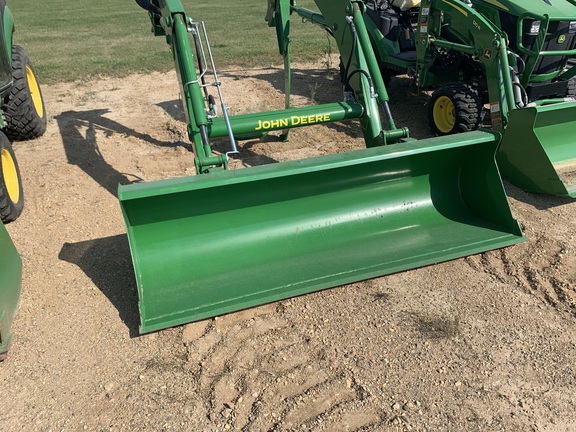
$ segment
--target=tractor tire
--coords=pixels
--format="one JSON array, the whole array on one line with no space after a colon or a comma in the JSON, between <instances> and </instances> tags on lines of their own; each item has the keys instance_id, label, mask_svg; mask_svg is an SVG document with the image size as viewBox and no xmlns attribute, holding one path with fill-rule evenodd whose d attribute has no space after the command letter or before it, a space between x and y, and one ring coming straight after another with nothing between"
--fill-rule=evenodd
<instances>
[{"instance_id":1,"label":"tractor tire","mask_svg":"<svg viewBox=\"0 0 576 432\"><path fill-rule=\"evenodd\" d=\"M438 88L432 95L428 109L428 115L430 126L435 135L445 135L463 132L468 132L478 128L481 120L482 106L480 98L474 90L462 83L451 83Z\"/></svg>"},{"instance_id":2,"label":"tractor tire","mask_svg":"<svg viewBox=\"0 0 576 432\"><path fill-rule=\"evenodd\" d=\"M7 137L4 133L0 132L0 219L3 223L7 223L13 221L18 218L22 212L24 205L24 200L21 177L19 169L13 149Z\"/></svg>"},{"instance_id":3,"label":"tractor tire","mask_svg":"<svg viewBox=\"0 0 576 432\"><path fill-rule=\"evenodd\" d=\"M12 51L12 71L13 85L11 91L4 99L2 108L6 123L5 134L12 140L24 140L33 139L41 136L45 133L47 124L46 113L43 97L34 70L26 53L22 47L18 45L14 45Z\"/></svg>"}]
</instances>

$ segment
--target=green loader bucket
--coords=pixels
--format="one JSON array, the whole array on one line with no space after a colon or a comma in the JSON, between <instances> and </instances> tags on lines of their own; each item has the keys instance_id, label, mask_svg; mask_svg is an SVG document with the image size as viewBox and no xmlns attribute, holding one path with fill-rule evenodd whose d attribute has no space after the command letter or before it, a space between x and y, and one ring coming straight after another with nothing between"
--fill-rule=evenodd
<instances>
[{"instance_id":1,"label":"green loader bucket","mask_svg":"<svg viewBox=\"0 0 576 432\"><path fill-rule=\"evenodd\" d=\"M503 178L524 190L531 192L551 194L576 198L576 102L566 102L541 106L518 109L512 111L497 156L498 165Z\"/></svg>"},{"instance_id":2,"label":"green loader bucket","mask_svg":"<svg viewBox=\"0 0 576 432\"><path fill-rule=\"evenodd\" d=\"M10 328L19 302L19 298L21 290L22 270L22 261L7 231L2 222L0 222L0 361L4 358L8 349L11 338Z\"/></svg>"},{"instance_id":3,"label":"green loader bucket","mask_svg":"<svg viewBox=\"0 0 576 432\"><path fill-rule=\"evenodd\" d=\"M512 216L494 158L499 134L484 132L474 132L295 161L156 182L119 186L119 197L125 220L137 280L142 333L148 332L330 287L452 259L510 245L525 240L517 223Z\"/></svg>"}]
</instances>

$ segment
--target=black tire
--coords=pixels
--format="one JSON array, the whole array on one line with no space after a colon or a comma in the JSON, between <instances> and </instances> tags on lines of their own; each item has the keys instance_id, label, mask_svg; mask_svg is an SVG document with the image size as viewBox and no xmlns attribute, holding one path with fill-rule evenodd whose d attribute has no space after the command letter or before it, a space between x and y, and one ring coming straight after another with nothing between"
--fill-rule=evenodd
<instances>
[{"instance_id":1,"label":"black tire","mask_svg":"<svg viewBox=\"0 0 576 432\"><path fill-rule=\"evenodd\" d=\"M476 92L464 84L460 83L451 83L438 88L432 95L428 108L428 115L430 126L436 135L445 135L463 132L468 132L477 129L480 125L482 109L481 101Z\"/></svg>"},{"instance_id":2,"label":"black tire","mask_svg":"<svg viewBox=\"0 0 576 432\"><path fill-rule=\"evenodd\" d=\"M45 106L39 84L27 54L22 47L18 45L14 45L12 49L12 69L13 85L11 91L4 99L2 108L6 123L5 134L12 140L24 140L33 139L41 136L45 133L47 123Z\"/></svg>"},{"instance_id":3,"label":"black tire","mask_svg":"<svg viewBox=\"0 0 576 432\"><path fill-rule=\"evenodd\" d=\"M22 184L20 172L13 149L6 135L0 132L0 218L3 223L7 223L15 220L22 213L24 205L24 197L22 188Z\"/></svg>"}]
</instances>

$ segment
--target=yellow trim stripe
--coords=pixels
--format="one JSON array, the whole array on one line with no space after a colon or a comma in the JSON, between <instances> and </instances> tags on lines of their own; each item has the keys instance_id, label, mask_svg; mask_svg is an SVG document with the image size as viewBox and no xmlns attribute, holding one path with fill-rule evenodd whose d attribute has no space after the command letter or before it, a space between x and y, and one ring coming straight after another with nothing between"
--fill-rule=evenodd
<instances>
[{"instance_id":1,"label":"yellow trim stripe","mask_svg":"<svg viewBox=\"0 0 576 432\"><path fill-rule=\"evenodd\" d=\"M445 0L441 0L445 3L451 6L455 9L462 13L463 15L467 17L468 15L467 11L456 5Z\"/></svg>"},{"instance_id":2,"label":"yellow trim stripe","mask_svg":"<svg viewBox=\"0 0 576 432\"><path fill-rule=\"evenodd\" d=\"M484 0L485 2L502 9L506 11L509 11L509 8L505 6L497 0Z\"/></svg>"}]
</instances>

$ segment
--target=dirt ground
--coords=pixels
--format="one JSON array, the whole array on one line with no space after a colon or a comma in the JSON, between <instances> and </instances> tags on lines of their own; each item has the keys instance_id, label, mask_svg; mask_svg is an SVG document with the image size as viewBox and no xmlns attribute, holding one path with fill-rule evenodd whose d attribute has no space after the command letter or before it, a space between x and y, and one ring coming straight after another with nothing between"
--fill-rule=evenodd
<instances>
[{"instance_id":1,"label":"dirt ground","mask_svg":"<svg viewBox=\"0 0 576 432\"><path fill-rule=\"evenodd\" d=\"M117 184L194 174L174 72L42 87L50 119L45 137L15 144L26 196L25 214L7 227L24 261L23 292L13 331L13 343L7 360L0 364L0 430L5 431L445 431L576 431L576 201L525 193L506 183L509 202L529 241L508 248L340 287L142 336L138 335L137 293L125 229L116 195ZM234 168L363 148L363 142L356 124L337 124L293 130L289 144L281 142L274 136L242 143L240 159L233 162ZM233 113L278 109L283 106L281 67L221 71L224 96ZM295 105L339 100L340 85L323 64L295 66ZM400 77L391 82L392 107L397 125L408 125L414 137L423 138L429 133L425 118L427 95L414 95L408 79ZM224 151L225 142L215 145Z\"/></svg>"}]
</instances>

